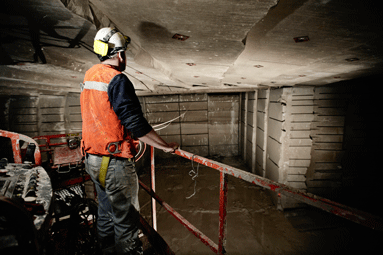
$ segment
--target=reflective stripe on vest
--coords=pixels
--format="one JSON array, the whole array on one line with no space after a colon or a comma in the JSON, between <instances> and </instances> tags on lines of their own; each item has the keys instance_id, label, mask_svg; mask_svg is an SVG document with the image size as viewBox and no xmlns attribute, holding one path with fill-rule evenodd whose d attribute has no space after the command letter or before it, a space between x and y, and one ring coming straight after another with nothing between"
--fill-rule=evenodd
<instances>
[{"instance_id":1,"label":"reflective stripe on vest","mask_svg":"<svg viewBox=\"0 0 383 255\"><path fill-rule=\"evenodd\" d=\"M108 84L103 82L89 81L85 81L84 84L84 88L82 89L91 89L106 92L108 91Z\"/></svg>"}]
</instances>

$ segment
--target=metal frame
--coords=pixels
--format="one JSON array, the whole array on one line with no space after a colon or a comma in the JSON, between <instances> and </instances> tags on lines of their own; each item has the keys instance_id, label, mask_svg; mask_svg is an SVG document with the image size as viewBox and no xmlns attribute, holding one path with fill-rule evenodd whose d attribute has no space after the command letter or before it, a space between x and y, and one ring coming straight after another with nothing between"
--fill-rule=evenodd
<instances>
[{"instance_id":1,"label":"metal frame","mask_svg":"<svg viewBox=\"0 0 383 255\"><path fill-rule=\"evenodd\" d=\"M41 149L41 152L48 152L52 151L52 148L50 147L54 147L62 145L67 145L67 141L63 142L51 143L51 139L55 139L73 137L79 137L81 133L71 133L67 134L60 134L48 135L44 135L33 137L33 139L37 141L41 140L45 140L45 144L40 144L39 147L41 148L45 147L45 149Z\"/></svg>"},{"instance_id":2,"label":"metal frame","mask_svg":"<svg viewBox=\"0 0 383 255\"><path fill-rule=\"evenodd\" d=\"M275 192L279 195L284 195L298 200L305 203L359 224L379 231L383 231L383 220L379 217L329 200L310 193L303 192L297 189L275 182L263 177L223 164L182 150L177 150L175 154L203 165L220 171L219 220L219 229L218 233L219 237L218 244L216 244L177 212L168 204L156 195L154 188L154 154L153 147L151 147L151 180L152 189L148 188L145 184L139 181L141 187L154 199L162 206L182 224L212 250L215 254L225 254L226 226L227 184L229 175L243 180ZM152 208L152 218L157 225L155 205Z\"/></svg>"}]
</instances>

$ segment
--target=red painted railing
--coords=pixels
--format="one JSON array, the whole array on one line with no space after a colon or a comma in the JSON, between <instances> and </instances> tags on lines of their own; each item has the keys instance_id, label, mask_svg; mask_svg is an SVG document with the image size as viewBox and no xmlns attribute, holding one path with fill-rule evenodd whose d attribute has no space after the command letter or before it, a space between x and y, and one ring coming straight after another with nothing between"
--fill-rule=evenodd
<instances>
[{"instance_id":1,"label":"red painted railing","mask_svg":"<svg viewBox=\"0 0 383 255\"><path fill-rule=\"evenodd\" d=\"M177 150L175 154L216 170L220 171L219 218L219 228L218 233L219 237L218 244L216 244L177 212L168 204L156 195L154 188L154 151L151 149L151 174L152 188L148 187L140 181L140 186L182 224L206 245L216 254L225 254L225 249L224 245L226 236L226 220L227 188L227 183L228 175L230 175L278 193L298 200L310 205L321 209L328 212L365 226L379 231L383 231L383 220L377 216L349 207L315 195L310 193L306 193L282 184L272 181L268 179L227 165L202 157L193 154L182 150ZM152 218L156 220L156 211L155 206L152 209Z\"/></svg>"},{"instance_id":2,"label":"red painted railing","mask_svg":"<svg viewBox=\"0 0 383 255\"><path fill-rule=\"evenodd\" d=\"M24 149L24 151L28 148L22 148L20 145L20 141L22 141L26 142L26 145L31 144L35 144L36 148L35 147L34 155L35 165L39 166L42 164L42 160L40 151L39 146L35 140L27 136L20 134L8 131L2 130L0 130L0 137L6 137L10 139L11 141L13 153L14 162L18 164L24 163L23 162L22 156L23 152Z\"/></svg>"}]
</instances>

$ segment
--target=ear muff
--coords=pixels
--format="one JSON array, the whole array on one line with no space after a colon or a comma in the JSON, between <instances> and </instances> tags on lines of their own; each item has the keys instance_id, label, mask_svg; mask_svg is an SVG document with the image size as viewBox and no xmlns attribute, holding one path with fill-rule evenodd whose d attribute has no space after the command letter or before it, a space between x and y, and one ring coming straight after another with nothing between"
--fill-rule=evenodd
<instances>
[{"instance_id":1,"label":"ear muff","mask_svg":"<svg viewBox=\"0 0 383 255\"><path fill-rule=\"evenodd\" d=\"M108 43L102 42L104 41L96 40L94 42L94 52L104 57L105 56L108 54Z\"/></svg>"}]
</instances>

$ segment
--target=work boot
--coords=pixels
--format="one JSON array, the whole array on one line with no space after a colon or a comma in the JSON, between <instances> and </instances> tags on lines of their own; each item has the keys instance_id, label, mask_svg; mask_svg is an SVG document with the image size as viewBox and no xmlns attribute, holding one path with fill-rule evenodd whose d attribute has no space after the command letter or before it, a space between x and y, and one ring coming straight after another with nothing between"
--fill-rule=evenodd
<instances>
[{"instance_id":1,"label":"work boot","mask_svg":"<svg viewBox=\"0 0 383 255\"><path fill-rule=\"evenodd\" d=\"M127 242L120 242L116 243L115 247L116 253L118 255L143 255L143 250L142 243L138 238L138 241L134 241L129 243Z\"/></svg>"},{"instance_id":2,"label":"work boot","mask_svg":"<svg viewBox=\"0 0 383 255\"><path fill-rule=\"evenodd\" d=\"M115 254L115 245L114 236L107 236L109 237L99 238L99 250L103 253L100 253L104 255L109 254Z\"/></svg>"}]
</instances>

